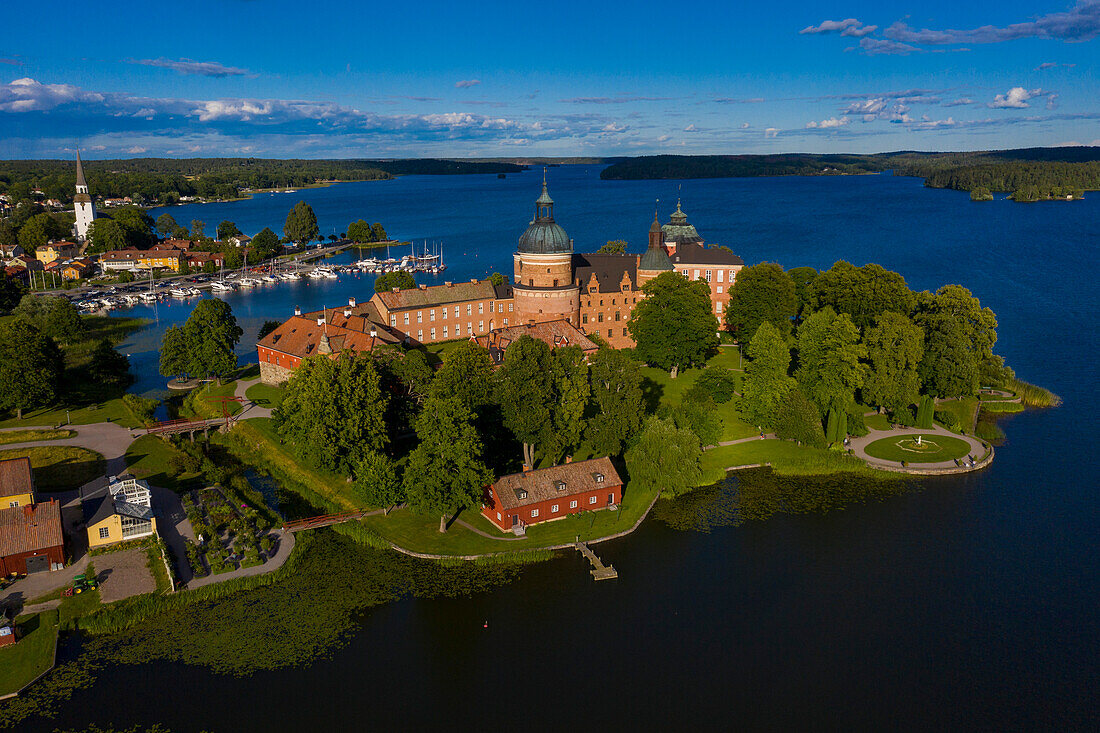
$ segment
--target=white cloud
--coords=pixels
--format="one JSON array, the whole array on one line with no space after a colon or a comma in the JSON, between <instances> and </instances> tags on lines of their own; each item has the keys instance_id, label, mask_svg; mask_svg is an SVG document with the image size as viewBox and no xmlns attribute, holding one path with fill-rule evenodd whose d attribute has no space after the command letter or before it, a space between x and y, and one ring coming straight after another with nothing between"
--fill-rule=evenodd
<instances>
[{"instance_id":1,"label":"white cloud","mask_svg":"<svg viewBox=\"0 0 1100 733\"><path fill-rule=\"evenodd\" d=\"M133 154L142 154L148 152L148 149L145 147L137 146L133 146L127 150L128 153Z\"/></svg>"},{"instance_id":2,"label":"white cloud","mask_svg":"<svg viewBox=\"0 0 1100 733\"><path fill-rule=\"evenodd\" d=\"M823 120L819 122L815 121L811 121L806 124L806 128L811 129L833 129L848 125L851 120L846 116L838 118L834 117Z\"/></svg>"},{"instance_id":3,"label":"white cloud","mask_svg":"<svg viewBox=\"0 0 1100 733\"><path fill-rule=\"evenodd\" d=\"M455 83L455 87L460 89L473 87L481 84L481 81L477 79L471 79L469 80L460 80Z\"/></svg>"},{"instance_id":4,"label":"white cloud","mask_svg":"<svg viewBox=\"0 0 1100 733\"><path fill-rule=\"evenodd\" d=\"M1013 87L1005 94L999 94L995 95L994 100L987 105L991 108L1025 108L1029 107L1028 100L1043 94L1041 89L1028 90L1022 87Z\"/></svg>"},{"instance_id":5,"label":"white cloud","mask_svg":"<svg viewBox=\"0 0 1100 733\"><path fill-rule=\"evenodd\" d=\"M659 142L666 142L671 139L671 136L667 134L663 134L659 136L658 135L657 140Z\"/></svg>"},{"instance_id":6,"label":"white cloud","mask_svg":"<svg viewBox=\"0 0 1100 733\"><path fill-rule=\"evenodd\" d=\"M741 129L747 129L750 127L750 123L746 122L745 122L741 124Z\"/></svg>"},{"instance_id":7,"label":"white cloud","mask_svg":"<svg viewBox=\"0 0 1100 733\"><path fill-rule=\"evenodd\" d=\"M764 134L765 138L775 138L781 130L777 128L770 127L765 129Z\"/></svg>"},{"instance_id":8,"label":"white cloud","mask_svg":"<svg viewBox=\"0 0 1100 733\"><path fill-rule=\"evenodd\" d=\"M862 37L876 31L879 26L873 25L864 25L858 20L853 17L839 21L826 20L817 26L808 26L799 31L800 34L820 34L838 32L843 36L856 37Z\"/></svg>"},{"instance_id":9,"label":"white cloud","mask_svg":"<svg viewBox=\"0 0 1100 733\"><path fill-rule=\"evenodd\" d=\"M246 75L250 73L247 69L232 67L216 62L200 62L185 58L174 60L163 58L156 59L132 60L128 63L171 69L183 74L222 78L229 76L237 76Z\"/></svg>"},{"instance_id":10,"label":"white cloud","mask_svg":"<svg viewBox=\"0 0 1100 733\"><path fill-rule=\"evenodd\" d=\"M684 129L685 132L695 132L699 131L695 124L688 124Z\"/></svg>"},{"instance_id":11,"label":"white cloud","mask_svg":"<svg viewBox=\"0 0 1100 733\"><path fill-rule=\"evenodd\" d=\"M995 43L1025 38L1038 38L1077 42L1088 41L1100 35L1100 0L1079 0L1070 11L1052 13L1038 17L1032 21L1013 24L1002 27L988 25L966 30L947 29L943 30L923 29L914 29L899 20L883 32L889 38L902 42L934 45L968 43Z\"/></svg>"}]
</instances>

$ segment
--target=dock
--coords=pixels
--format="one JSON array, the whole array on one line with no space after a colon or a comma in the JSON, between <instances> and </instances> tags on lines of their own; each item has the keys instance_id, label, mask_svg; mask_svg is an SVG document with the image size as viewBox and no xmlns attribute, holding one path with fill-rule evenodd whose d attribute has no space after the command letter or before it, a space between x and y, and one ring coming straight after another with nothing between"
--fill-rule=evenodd
<instances>
[{"instance_id":1,"label":"dock","mask_svg":"<svg viewBox=\"0 0 1100 733\"><path fill-rule=\"evenodd\" d=\"M591 572L596 581L618 578L618 574L613 566L606 566L594 552L589 548L587 544L578 540L575 544L576 549L592 564L593 568Z\"/></svg>"}]
</instances>

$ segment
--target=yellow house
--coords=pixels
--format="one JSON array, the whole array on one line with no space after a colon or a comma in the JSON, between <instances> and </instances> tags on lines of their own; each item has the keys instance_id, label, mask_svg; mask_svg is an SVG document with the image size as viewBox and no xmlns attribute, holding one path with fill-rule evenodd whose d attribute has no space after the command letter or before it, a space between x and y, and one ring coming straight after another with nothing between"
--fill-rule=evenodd
<instances>
[{"instance_id":1,"label":"yellow house","mask_svg":"<svg viewBox=\"0 0 1100 733\"><path fill-rule=\"evenodd\" d=\"M171 270L177 273L181 268L181 264L183 261L183 252L178 250L150 250L143 253L138 262L138 266L143 269L153 269L162 268Z\"/></svg>"},{"instance_id":2,"label":"yellow house","mask_svg":"<svg viewBox=\"0 0 1100 733\"><path fill-rule=\"evenodd\" d=\"M71 242L55 242L37 247L35 253L36 258L44 264L48 264L60 259L68 259L76 255L76 245Z\"/></svg>"},{"instance_id":3,"label":"yellow house","mask_svg":"<svg viewBox=\"0 0 1100 733\"><path fill-rule=\"evenodd\" d=\"M25 457L0 461L0 508L9 508L24 507L35 503L35 493L33 475L29 458Z\"/></svg>"},{"instance_id":4,"label":"yellow house","mask_svg":"<svg viewBox=\"0 0 1100 733\"><path fill-rule=\"evenodd\" d=\"M89 546L93 548L156 534L156 520L151 500L151 493L146 482L131 478L107 477L93 482L81 488L81 495Z\"/></svg>"}]
</instances>

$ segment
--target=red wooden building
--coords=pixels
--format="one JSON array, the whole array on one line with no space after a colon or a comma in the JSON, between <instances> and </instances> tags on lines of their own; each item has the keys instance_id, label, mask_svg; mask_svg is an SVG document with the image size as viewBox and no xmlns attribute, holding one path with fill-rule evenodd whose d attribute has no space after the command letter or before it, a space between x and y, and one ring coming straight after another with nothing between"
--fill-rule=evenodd
<instances>
[{"instance_id":1,"label":"red wooden building","mask_svg":"<svg viewBox=\"0 0 1100 733\"><path fill-rule=\"evenodd\" d=\"M536 523L550 521L581 512L614 507L622 501L622 481L609 458L604 457L578 462L570 462L562 465L503 476L486 489L482 512L493 524L506 531Z\"/></svg>"},{"instance_id":2,"label":"red wooden building","mask_svg":"<svg viewBox=\"0 0 1100 733\"><path fill-rule=\"evenodd\" d=\"M0 509L0 574L5 575L16 573L20 574L54 570L63 566L65 560L60 505L56 498L51 501Z\"/></svg>"}]
</instances>

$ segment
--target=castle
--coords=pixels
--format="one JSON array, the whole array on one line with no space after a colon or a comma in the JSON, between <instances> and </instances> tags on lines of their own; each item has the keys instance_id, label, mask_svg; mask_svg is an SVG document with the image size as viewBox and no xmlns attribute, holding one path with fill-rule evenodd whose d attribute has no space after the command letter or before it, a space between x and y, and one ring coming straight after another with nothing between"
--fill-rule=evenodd
<instances>
[{"instance_id":1,"label":"castle","mask_svg":"<svg viewBox=\"0 0 1100 733\"><path fill-rule=\"evenodd\" d=\"M303 358L317 354L335 354L345 349L368 350L383 344L426 344L463 338L494 345L498 350L523 333L545 340L553 347L569 344L592 346L588 336L597 336L614 348L634 346L627 325L634 306L643 295L642 285L663 273L673 271L688 279L706 281L710 286L712 309L721 323L731 287L744 261L726 247L707 247L678 204L668 223L660 225L656 213L649 229L647 250L642 254L585 254L573 252L573 241L554 217L554 202L549 195L544 173L542 191L535 203L534 217L520 237L513 259L513 281L495 284L485 279L377 293L366 304L350 299L348 306L305 314L299 312L257 344L262 381L273 384L285 382ZM553 328L538 328L539 324L555 324Z\"/></svg>"}]
</instances>

